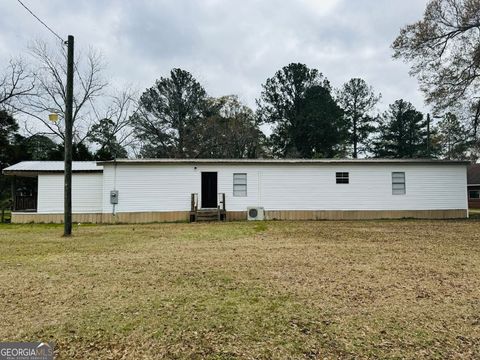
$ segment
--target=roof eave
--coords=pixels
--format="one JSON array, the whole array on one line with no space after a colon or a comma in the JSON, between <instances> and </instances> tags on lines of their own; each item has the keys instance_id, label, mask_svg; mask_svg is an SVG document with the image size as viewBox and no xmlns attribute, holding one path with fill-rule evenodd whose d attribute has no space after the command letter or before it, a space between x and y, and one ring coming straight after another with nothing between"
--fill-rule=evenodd
<instances>
[{"instance_id":1,"label":"roof eave","mask_svg":"<svg viewBox=\"0 0 480 360\"><path fill-rule=\"evenodd\" d=\"M310 159L267 159L182 159L138 159L134 160L126 159L119 159L121 160L98 161L96 165L129 164L133 165L140 164L305 164L303 165L312 164L414 164L437 165L467 165L471 162L460 160L452 160L408 159L324 159L320 160Z\"/></svg>"}]
</instances>

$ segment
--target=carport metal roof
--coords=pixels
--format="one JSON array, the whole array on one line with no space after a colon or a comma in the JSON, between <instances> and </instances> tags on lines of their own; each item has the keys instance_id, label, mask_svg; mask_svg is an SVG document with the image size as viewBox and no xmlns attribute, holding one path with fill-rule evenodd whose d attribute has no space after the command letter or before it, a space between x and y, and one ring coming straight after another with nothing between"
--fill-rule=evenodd
<instances>
[{"instance_id":1,"label":"carport metal roof","mask_svg":"<svg viewBox=\"0 0 480 360\"><path fill-rule=\"evenodd\" d=\"M64 173L64 161L24 161L3 169L3 174L7 175L30 176L35 176L41 173ZM91 172L103 172L103 166L99 165L98 166L96 161L72 161L72 170L74 173Z\"/></svg>"}]
</instances>

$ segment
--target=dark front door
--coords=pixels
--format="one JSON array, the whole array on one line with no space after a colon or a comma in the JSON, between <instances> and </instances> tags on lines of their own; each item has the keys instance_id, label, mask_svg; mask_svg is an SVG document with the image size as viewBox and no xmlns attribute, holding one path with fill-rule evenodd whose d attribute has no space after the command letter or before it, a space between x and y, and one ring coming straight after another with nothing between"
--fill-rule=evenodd
<instances>
[{"instance_id":1,"label":"dark front door","mask_svg":"<svg viewBox=\"0 0 480 360\"><path fill-rule=\"evenodd\" d=\"M217 208L217 172L202 172L202 208Z\"/></svg>"}]
</instances>

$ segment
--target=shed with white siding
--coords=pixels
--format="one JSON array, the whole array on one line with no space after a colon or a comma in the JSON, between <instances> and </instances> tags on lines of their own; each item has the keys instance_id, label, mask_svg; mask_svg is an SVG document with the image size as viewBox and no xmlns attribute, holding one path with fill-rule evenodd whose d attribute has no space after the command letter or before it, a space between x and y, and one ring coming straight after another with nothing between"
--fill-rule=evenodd
<instances>
[{"instance_id":1,"label":"shed with white siding","mask_svg":"<svg viewBox=\"0 0 480 360\"><path fill-rule=\"evenodd\" d=\"M217 211L228 220L247 219L247 209L254 208L267 219L362 219L411 217L416 218L468 218L466 162L430 160L212 160L155 159L151 160L124 160L97 162L95 170L73 173L73 212L87 220L87 213L94 222L127 222L186 221L205 211ZM41 214L58 215L58 222L62 220L63 198L63 174L38 171L38 209L36 214L14 215L14 221L42 221ZM13 168L6 168L4 174L20 174ZM118 195L115 201L111 199L112 192ZM48 220L55 221L54 217L50 216Z\"/></svg>"}]
</instances>

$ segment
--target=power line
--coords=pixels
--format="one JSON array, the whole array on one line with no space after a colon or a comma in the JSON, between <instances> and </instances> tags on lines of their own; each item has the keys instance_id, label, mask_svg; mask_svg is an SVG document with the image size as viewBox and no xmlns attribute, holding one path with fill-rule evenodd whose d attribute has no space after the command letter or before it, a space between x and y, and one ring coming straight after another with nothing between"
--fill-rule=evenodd
<instances>
[{"instance_id":1,"label":"power line","mask_svg":"<svg viewBox=\"0 0 480 360\"><path fill-rule=\"evenodd\" d=\"M17 0L21 5L23 7L38 21L63 43L65 43L65 40L57 33L43 21L31 10L20 0ZM80 74L76 65L74 63L74 67L77 74L80 80L80 82L85 92L88 93L88 91ZM101 119L95 107L91 98L89 97L88 99L92 107L94 112L97 117L97 119Z\"/></svg>"},{"instance_id":2,"label":"power line","mask_svg":"<svg viewBox=\"0 0 480 360\"><path fill-rule=\"evenodd\" d=\"M59 35L43 21L31 10L20 0L17 0L21 5L23 7L38 21L46 28L55 36L60 40L63 42L65 42L65 40Z\"/></svg>"}]
</instances>

